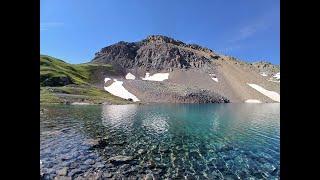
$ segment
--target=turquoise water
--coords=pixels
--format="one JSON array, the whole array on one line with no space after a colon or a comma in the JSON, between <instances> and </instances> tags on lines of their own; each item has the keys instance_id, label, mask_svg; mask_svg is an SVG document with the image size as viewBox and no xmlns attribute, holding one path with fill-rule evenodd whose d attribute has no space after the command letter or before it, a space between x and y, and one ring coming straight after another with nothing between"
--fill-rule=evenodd
<instances>
[{"instance_id":1,"label":"turquoise water","mask_svg":"<svg viewBox=\"0 0 320 180\"><path fill-rule=\"evenodd\" d=\"M67 173L63 176L69 176L73 178L95 176L104 179L110 178L117 179L123 178L132 179L139 179L147 177L157 179L279 179L280 169L280 104L163 104L159 105L103 105L79 106L57 105L45 106L46 111L42 114L40 119L41 135L40 157L42 164L40 169L44 179L52 179L59 174L57 170L67 167ZM130 157L130 161L113 163L109 159L119 155ZM100 140L99 144L91 144L87 141Z\"/></svg>"}]
</instances>

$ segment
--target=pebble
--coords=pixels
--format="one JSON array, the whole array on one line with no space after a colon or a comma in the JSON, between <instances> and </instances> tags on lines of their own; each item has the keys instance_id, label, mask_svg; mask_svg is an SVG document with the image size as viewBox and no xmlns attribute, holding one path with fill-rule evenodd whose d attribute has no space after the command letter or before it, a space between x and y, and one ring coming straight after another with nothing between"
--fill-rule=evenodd
<instances>
[{"instance_id":1,"label":"pebble","mask_svg":"<svg viewBox=\"0 0 320 180\"><path fill-rule=\"evenodd\" d=\"M73 176L77 174L81 174L83 171L79 169L75 169L71 170L68 174L68 176Z\"/></svg>"},{"instance_id":2,"label":"pebble","mask_svg":"<svg viewBox=\"0 0 320 180\"><path fill-rule=\"evenodd\" d=\"M84 164L89 165L91 165L95 163L96 162L92 159L86 159L88 160L84 161Z\"/></svg>"},{"instance_id":3,"label":"pebble","mask_svg":"<svg viewBox=\"0 0 320 180\"><path fill-rule=\"evenodd\" d=\"M108 159L108 161L110 161L112 163L124 163L132 160L134 158L131 156L126 156L118 155L120 156L115 156Z\"/></svg>"},{"instance_id":4,"label":"pebble","mask_svg":"<svg viewBox=\"0 0 320 180\"><path fill-rule=\"evenodd\" d=\"M114 175L108 172L105 172L103 175L103 177L110 178Z\"/></svg>"},{"instance_id":5,"label":"pebble","mask_svg":"<svg viewBox=\"0 0 320 180\"><path fill-rule=\"evenodd\" d=\"M154 168L156 164L155 163L155 162L151 160L147 162L146 166L149 168Z\"/></svg>"},{"instance_id":6,"label":"pebble","mask_svg":"<svg viewBox=\"0 0 320 180\"><path fill-rule=\"evenodd\" d=\"M97 162L92 166L96 168L100 168L104 167L104 164L100 162Z\"/></svg>"},{"instance_id":7,"label":"pebble","mask_svg":"<svg viewBox=\"0 0 320 180\"><path fill-rule=\"evenodd\" d=\"M142 154L146 152L142 149L139 149L138 152L138 154Z\"/></svg>"},{"instance_id":8,"label":"pebble","mask_svg":"<svg viewBox=\"0 0 320 180\"><path fill-rule=\"evenodd\" d=\"M69 168L65 167L61 169L56 171L56 174L60 176L66 176L68 171L68 169Z\"/></svg>"},{"instance_id":9,"label":"pebble","mask_svg":"<svg viewBox=\"0 0 320 180\"><path fill-rule=\"evenodd\" d=\"M153 180L154 179L153 174L150 173L148 174L144 177L144 180Z\"/></svg>"},{"instance_id":10,"label":"pebble","mask_svg":"<svg viewBox=\"0 0 320 180\"><path fill-rule=\"evenodd\" d=\"M56 180L72 180L72 178L67 176L57 176L53 179Z\"/></svg>"},{"instance_id":11,"label":"pebble","mask_svg":"<svg viewBox=\"0 0 320 180\"><path fill-rule=\"evenodd\" d=\"M100 139L88 139L84 141L83 145L95 146L99 144Z\"/></svg>"}]
</instances>

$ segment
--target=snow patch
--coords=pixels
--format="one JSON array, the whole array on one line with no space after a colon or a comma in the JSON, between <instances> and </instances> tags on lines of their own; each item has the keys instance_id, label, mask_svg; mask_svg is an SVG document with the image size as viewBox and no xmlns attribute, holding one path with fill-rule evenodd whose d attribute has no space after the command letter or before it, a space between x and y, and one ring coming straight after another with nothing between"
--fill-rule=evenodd
<instances>
[{"instance_id":1,"label":"snow patch","mask_svg":"<svg viewBox=\"0 0 320 180\"><path fill-rule=\"evenodd\" d=\"M279 81L275 81L270 79L267 81L273 82L280 83L280 79Z\"/></svg>"},{"instance_id":2,"label":"snow patch","mask_svg":"<svg viewBox=\"0 0 320 180\"><path fill-rule=\"evenodd\" d=\"M280 80L280 72L276 73L273 77L274 77L278 80Z\"/></svg>"},{"instance_id":3,"label":"snow patch","mask_svg":"<svg viewBox=\"0 0 320 180\"><path fill-rule=\"evenodd\" d=\"M212 80L213 80L217 82L218 82L218 78L212 78Z\"/></svg>"},{"instance_id":4,"label":"snow patch","mask_svg":"<svg viewBox=\"0 0 320 180\"><path fill-rule=\"evenodd\" d=\"M217 82L218 82L218 79L215 74L209 74L209 75L211 78L213 80Z\"/></svg>"},{"instance_id":5,"label":"snow patch","mask_svg":"<svg viewBox=\"0 0 320 180\"><path fill-rule=\"evenodd\" d=\"M117 81L116 79L112 79L116 82L114 82L109 86L106 87L106 85L104 88L106 91L116 96L120 97L124 99L128 99L131 98L134 102L139 101L140 101L136 96L132 94L127 90L123 87L123 82L121 81Z\"/></svg>"},{"instance_id":6,"label":"snow patch","mask_svg":"<svg viewBox=\"0 0 320 180\"><path fill-rule=\"evenodd\" d=\"M280 95L276 92L267 90L260 86L259 85L247 83L248 85L258 91L271 99L275 101L280 102Z\"/></svg>"},{"instance_id":7,"label":"snow patch","mask_svg":"<svg viewBox=\"0 0 320 180\"><path fill-rule=\"evenodd\" d=\"M110 80L112 79L108 78L105 78L104 81L105 83Z\"/></svg>"},{"instance_id":8,"label":"snow patch","mask_svg":"<svg viewBox=\"0 0 320 180\"><path fill-rule=\"evenodd\" d=\"M154 74L151 76L150 77L150 73L146 73L145 77L143 78L142 79L142 80L157 81L163 81L167 79L168 79L169 75L169 73L158 73Z\"/></svg>"},{"instance_id":9,"label":"snow patch","mask_svg":"<svg viewBox=\"0 0 320 180\"><path fill-rule=\"evenodd\" d=\"M135 76L133 74L129 73L124 77L127 79L135 79Z\"/></svg>"},{"instance_id":10,"label":"snow patch","mask_svg":"<svg viewBox=\"0 0 320 180\"><path fill-rule=\"evenodd\" d=\"M82 102L75 102L71 103L71 105L90 105L90 103Z\"/></svg>"},{"instance_id":11,"label":"snow patch","mask_svg":"<svg viewBox=\"0 0 320 180\"><path fill-rule=\"evenodd\" d=\"M260 74L265 77L268 76L264 71L263 73Z\"/></svg>"},{"instance_id":12,"label":"snow patch","mask_svg":"<svg viewBox=\"0 0 320 180\"><path fill-rule=\"evenodd\" d=\"M256 99L249 99L244 102L246 103L261 103L261 101Z\"/></svg>"}]
</instances>

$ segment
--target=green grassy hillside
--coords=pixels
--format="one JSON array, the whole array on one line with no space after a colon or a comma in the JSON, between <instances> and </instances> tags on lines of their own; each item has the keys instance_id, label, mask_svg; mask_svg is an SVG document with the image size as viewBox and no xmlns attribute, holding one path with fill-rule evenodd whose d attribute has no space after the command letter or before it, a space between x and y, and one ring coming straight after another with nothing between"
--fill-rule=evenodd
<instances>
[{"instance_id":1,"label":"green grassy hillside","mask_svg":"<svg viewBox=\"0 0 320 180\"><path fill-rule=\"evenodd\" d=\"M91 63L85 64L69 64L59 59L44 55L40 55L40 86L56 86L70 84L78 84L76 85L89 84L95 81L94 73L98 71L102 71L110 74L115 74L117 73L112 66L107 64L105 65L89 64ZM64 80L65 79L69 82L63 83L58 81Z\"/></svg>"},{"instance_id":2,"label":"green grassy hillside","mask_svg":"<svg viewBox=\"0 0 320 180\"><path fill-rule=\"evenodd\" d=\"M48 56L44 55L40 55L40 103L62 103L83 102L96 103L102 103L106 102L112 104L126 104L131 102L118 97L114 96L93 84L98 83L96 82L103 83L103 74L111 74L115 75L118 73L111 65L81 64L70 64L58 59Z\"/></svg>"}]
</instances>

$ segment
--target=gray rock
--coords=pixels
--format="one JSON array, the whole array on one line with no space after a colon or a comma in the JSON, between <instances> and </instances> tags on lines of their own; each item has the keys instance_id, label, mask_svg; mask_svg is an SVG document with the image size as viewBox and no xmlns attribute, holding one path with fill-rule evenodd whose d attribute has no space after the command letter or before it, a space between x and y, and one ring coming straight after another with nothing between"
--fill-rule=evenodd
<instances>
[{"instance_id":1,"label":"gray rock","mask_svg":"<svg viewBox=\"0 0 320 180\"><path fill-rule=\"evenodd\" d=\"M110 178L114 175L108 172L104 172L106 173L103 173L103 177Z\"/></svg>"},{"instance_id":2,"label":"gray rock","mask_svg":"<svg viewBox=\"0 0 320 180\"><path fill-rule=\"evenodd\" d=\"M110 161L112 163L125 163L130 161L134 159L133 158L132 156L127 156L117 155L119 156L115 156L108 159L108 161Z\"/></svg>"},{"instance_id":3,"label":"gray rock","mask_svg":"<svg viewBox=\"0 0 320 180\"><path fill-rule=\"evenodd\" d=\"M154 180L154 177L152 173L148 173L150 174L145 175L144 180Z\"/></svg>"},{"instance_id":4,"label":"gray rock","mask_svg":"<svg viewBox=\"0 0 320 180\"><path fill-rule=\"evenodd\" d=\"M154 161L151 160L147 162L146 167L150 168L154 168L156 165Z\"/></svg>"},{"instance_id":5,"label":"gray rock","mask_svg":"<svg viewBox=\"0 0 320 180\"><path fill-rule=\"evenodd\" d=\"M144 149L139 149L138 152L138 154L142 154L146 152L145 151Z\"/></svg>"},{"instance_id":6,"label":"gray rock","mask_svg":"<svg viewBox=\"0 0 320 180\"><path fill-rule=\"evenodd\" d=\"M85 145L94 146L99 144L100 139L87 139L83 144Z\"/></svg>"},{"instance_id":7,"label":"gray rock","mask_svg":"<svg viewBox=\"0 0 320 180\"><path fill-rule=\"evenodd\" d=\"M101 178L102 178L102 172L100 171L96 172L91 172L85 175L84 178L87 179L93 180L97 180Z\"/></svg>"},{"instance_id":8,"label":"gray rock","mask_svg":"<svg viewBox=\"0 0 320 180\"><path fill-rule=\"evenodd\" d=\"M84 164L89 165L91 165L95 163L96 162L92 159L87 159L84 163Z\"/></svg>"},{"instance_id":9,"label":"gray rock","mask_svg":"<svg viewBox=\"0 0 320 180\"><path fill-rule=\"evenodd\" d=\"M169 149L165 147L163 147L159 149L160 152L167 153L169 152Z\"/></svg>"},{"instance_id":10,"label":"gray rock","mask_svg":"<svg viewBox=\"0 0 320 180\"><path fill-rule=\"evenodd\" d=\"M92 166L96 168L100 168L104 167L104 164L100 162L97 162Z\"/></svg>"},{"instance_id":11,"label":"gray rock","mask_svg":"<svg viewBox=\"0 0 320 180\"><path fill-rule=\"evenodd\" d=\"M83 173L84 172L80 169L72 169L72 170L68 172L68 176L74 176L74 175Z\"/></svg>"},{"instance_id":12,"label":"gray rock","mask_svg":"<svg viewBox=\"0 0 320 180\"><path fill-rule=\"evenodd\" d=\"M72 180L72 178L67 176L57 176L53 179L56 180Z\"/></svg>"},{"instance_id":13,"label":"gray rock","mask_svg":"<svg viewBox=\"0 0 320 180\"><path fill-rule=\"evenodd\" d=\"M60 176L66 176L68 171L68 169L69 168L65 167L61 169L56 171L56 174Z\"/></svg>"}]
</instances>

